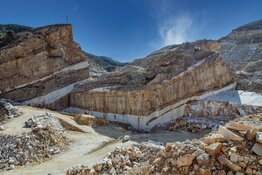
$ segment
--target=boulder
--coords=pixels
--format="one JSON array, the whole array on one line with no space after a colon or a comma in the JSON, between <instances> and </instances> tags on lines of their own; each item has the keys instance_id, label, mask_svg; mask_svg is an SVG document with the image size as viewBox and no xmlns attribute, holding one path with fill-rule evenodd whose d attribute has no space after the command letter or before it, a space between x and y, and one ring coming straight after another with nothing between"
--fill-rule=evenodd
<instances>
[{"instance_id":1,"label":"boulder","mask_svg":"<svg viewBox=\"0 0 262 175\"><path fill-rule=\"evenodd\" d=\"M262 144L260 143L255 143L253 147L252 146L252 151L257 154L257 155L262 156Z\"/></svg>"},{"instance_id":2,"label":"boulder","mask_svg":"<svg viewBox=\"0 0 262 175\"><path fill-rule=\"evenodd\" d=\"M225 126L220 125L219 128L218 133L219 133L224 136L226 140L238 141L240 142L244 140L245 139L231 131L224 127Z\"/></svg>"},{"instance_id":3,"label":"boulder","mask_svg":"<svg viewBox=\"0 0 262 175\"><path fill-rule=\"evenodd\" d=\"M222 144L218 142L216 143L214 143L209 145L205 147L205 150L209 155L214 156L215 156L221 153L222 148Z\"/></svg>"},{"instance_id":4,"label":"boulder","mask_svg":"<svg viewBox=\"0 0 262 175\"><path fill-rule=\"evenodd\" d=\"M207 165L209 162L209 155L205 153L204 153L200 155L196 158L198 165L202 166L203 165Z\"/></svg>"},{"instance_id":5,"label":"boulder","mask_svg":"<svg viewBox=\"0 0 262 175\"><path fill-rule=\"evenodd\" d=\"M234 171L240 171L241 169L241 167L233 163L228 159L222 156L220 156L219 155L218 160L220 163L222 165L228 168L229 168Z\"/></svg>"},{"instance_id":6,"label":"boulder","mask_svg":"<svg viewBox=\"0 0 262 175\"><path fill-rule=\"evenodd\" d=\"M257 133L257 129L256 128L253 128L249 129L246 133L246 135L245 135L248 140L251 140L255 139Z\"/></svg>"},{"instance_id":7,"label":"boulder","mask_svg":"<svg viewBox=\"0 0 262 175\"><path fill-rule=\"evenodd\" d=\"M260 143L262 143L262 132L257 132L256 135L256 141Z\"/></svg>"},{"instance_id":8,"label":"boulder","mask_svg":"<svg viewBox=\"0 0 262 175\"><path fill-rule=\"evenodd\" d=\"M122 140L122 142L126 142L130 140L130 136L129 135L125 135Z\"/></svg>"},{"instance_id":9,"label":"boulder","mask_svg":"<svg viewBox=\"0 0 262 175\"><path fill-rule=\"evenodd\" d=\"M177 165L178 167L189 166L193 163L192 162L195 158L195 156L191 154L185 154L185 155L178 158L177 161Z\"/></svg>"},{"instance_id":10,"label":"boulder","mask_svg":"<svg viewBox=\"0 0 262 175\"><path fill-rule=\"evenodd\" d=\"M225 138L223 135L219 134L213 134L204 138L204 141L206 144L210 144L218 142L222 142L226 139Z\"/></svg>"},{"instance_id":11,"label":"boulder","mask_svg":"<svg viewBox=\"0 0 262 175\"><path fill-rule=\"evenodd\" d=\"M234 163L236 163L240 160L241 156L235 153L232 153L230 156L230 160Z\"/></svg>"},{"instance_id":12,"label":"boulder","mask_svg":"<svg viewBox=\"0 0 262 175\"><path fill-rule=\"evenodd\" d=\"M4 126L0 124L0 131L1 131L5 130Z\"/></svg>"},{"instance_id":13,"label":"boulder","mask_svg":"<svg viewBox=\"0 0 262 175\"><path fill-rule=\"evenodd\" d=\"M199 175L211 175L211 174L210 170L202 169L202 167L199 171Z\"/></svg>"},{"instance_id":14,"label":"boulder","mask_svg":"<svg viewBox=\"0 0 262 175\"><path fill-rule=\"evenodd\" d=\"M225 170L220 170L218 173L218 175L226 175L226 174Z\"/></svg>"},{"instance_id":15,"label":"boulder","mask_svg":"<svg viewBox=\"0 0 262 175\"><path fill-rule=\"evenodd\" d=\"M236 122L232 121L230 122L226 125L226 129L227 128L237 131L246 131L250 129L252 127L244 124L239 123L241 122Z\"/></svg>"}]
</instances>

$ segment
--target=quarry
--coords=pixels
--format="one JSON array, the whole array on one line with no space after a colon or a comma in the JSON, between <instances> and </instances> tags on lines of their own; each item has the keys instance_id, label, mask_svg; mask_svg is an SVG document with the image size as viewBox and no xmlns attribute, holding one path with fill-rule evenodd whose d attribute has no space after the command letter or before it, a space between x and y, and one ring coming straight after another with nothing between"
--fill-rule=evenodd
<instances>
[{"instance_id":1,"label":"quarry","mask_svg":"<svg viewBox=\"0 0 262 175\"><path fill-rule=\"evenodd\" d=\"M64 174L68 175L129 174L230 175L257 175L262 174L262 29L262 19L234 29L226 36L218 40L202 40L164 47L144 57L125 64L110 62L106 64L102 58L84 52L74 40L71 24L60 24L34 28L23 28L18 32L11 32L5 37L0 39L0 174L10 175L14 174Z\"/></svg>"}]
</instances>

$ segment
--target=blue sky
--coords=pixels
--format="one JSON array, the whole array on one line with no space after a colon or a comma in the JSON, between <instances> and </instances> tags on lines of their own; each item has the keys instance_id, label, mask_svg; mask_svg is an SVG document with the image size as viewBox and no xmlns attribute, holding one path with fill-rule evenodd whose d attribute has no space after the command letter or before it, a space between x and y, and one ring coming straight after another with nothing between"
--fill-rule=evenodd
<instances>
[{"instance_id":1,"label":"blue sky","mask_svg":"<svg viewBox=\"0 0 262 175\"><path fill-rule=\"evenodd\" d=\"M124 61L130 61L136 58L143 57L155 50L170 44L176 44L188 41L192 41L205 38L210 39L217 39L227 34L233 29L239 26L262 18L262 0L0 0L0 23L3 24L11 23L22 24L35 27L40 26L57 23L64 23L68 15L69 21L73 26L74 39L81 45L82 49L93 54L109 56L117 60Z\"/></svg>"}]
</instances>

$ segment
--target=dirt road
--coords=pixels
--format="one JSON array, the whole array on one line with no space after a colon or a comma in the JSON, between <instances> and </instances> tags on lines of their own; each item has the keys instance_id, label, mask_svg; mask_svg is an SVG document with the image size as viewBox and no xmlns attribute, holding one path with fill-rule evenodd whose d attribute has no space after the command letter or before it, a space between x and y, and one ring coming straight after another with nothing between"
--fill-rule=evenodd
<instances>
[{"instance_id":1,"label":"dirt road","mask_svg":"<svg viewBox=\"0 0 262 175\"><path fill-rule=\"evenodd\" d=\"M71 131L67 131L67 135L70 140L70 144L67 150L55 156L51 159L41 163L33 165L29 164L22 167L17 167L13 170L1 172L0 175L30 175L34 174L41 175L45 175L49 174L56 175L64 174L69 169L74 166L85 164L86 165L91 165L98 162L103 160L107 153L113 151L116 146L124 146L136 143L131 141L123 143L103 134L100 134L93 129L92 127L83 125L79 125L69 116L58 113L52 111L46 110L23 106L22 106L17 108L23 112L23 115L16 118L10 119L4 126L6 130L0 133L11 134L20 134L24 132L29 132L32 130L29 128L24 128L24 123L33 115L40 115L46 112L52 113L54 117L56 117L71 125L78 128L81 132Z\"/></svg>"}]
</instances>

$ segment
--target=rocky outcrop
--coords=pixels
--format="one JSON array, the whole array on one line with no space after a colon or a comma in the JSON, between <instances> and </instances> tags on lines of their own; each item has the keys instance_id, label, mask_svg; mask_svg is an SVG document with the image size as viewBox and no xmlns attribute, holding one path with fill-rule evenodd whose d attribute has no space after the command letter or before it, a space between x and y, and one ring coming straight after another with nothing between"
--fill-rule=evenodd
<instances>
[{"instance_id":1,"label":"rocky outcrop","mask_svg":"<svg viewBox=\"0 0 262 175\"><path fill-rule=\"evenodd\" d=\"M73 41L72 30L72 25L53 25L24 31L14 34L13 39L1 46L0 51L0 95L1 97L13 99L19 101L23 101L44 95L50 92L66 86L72 83L88 78L89 74L89 65L85 58L85 57L80 48L80 46ZM5 37L2 41L6 39Z\"/></svg>"},{"instance_id":2,"label":"rocky outcrop","mask_svg":"<svg viewBox=\"0 0 262 175\"><path fill-rule=\"evenodd\" d=\"M228 67L224 64L223 59L220 55L216 53L220 48L217 42L204 40L193 43L188 43L176 46L172 51L168 50L161 50L150 55L142 60L136 61L113 72L100 77L95 81L82 84L75 87L74 92L70 94L70 107L80 108L85 110L99 112L105 115L112 114L122 115L143 116L145 117L155 113L154 117L149 117L146 119L134 119L138 125L145 125L145 120L148 125L149 120L159 117L170 111L174 110L175 107L169 107L181 103L178 106L186 103L189 99L193 99L212 91L217 90L234 82L233 78L233 74ZM123 120L114 116L116 121L122 120L127 123L132 123L128 117L122 116ZM112 120L109 116L108 120Z\"/></svg>"},{"instance_id":3,"label":"rocky outcrop","mask_svg":"<svg viewBox=\"0 0 262 175\"><path fill-rule=\"evenodd\" d=\"M221 52L222 56L227 64L236 72L236 76L238 85L237 88L239 89L251 91L262 92L262 46L261 48L262 40L262 20L257 21L253 22L233 30L230 34L222 38L218 41L221 43Z\"/></svg>"},{"instance_id":4,"label":"rocky outcrop","mask_svg":"<svg viewBox=\"0 0 262 175\"><path fill-rule=\"evenodd\" d=\"M155 85L150 85L143 88L143 89L131 91L121 91L101 89L96 88L86 92L75 92L70 95L70 106L79 108L108 113L140 115L148 115L167 106L178 102L183 99L189 98L193 96L200 95L207 91L215 90L227 85L233 81L233 75L227 67L225 66L221 57L208 57L198 65L186 71L170 80L167 80L161 84Z\"/></svg>"}]
</instances>

